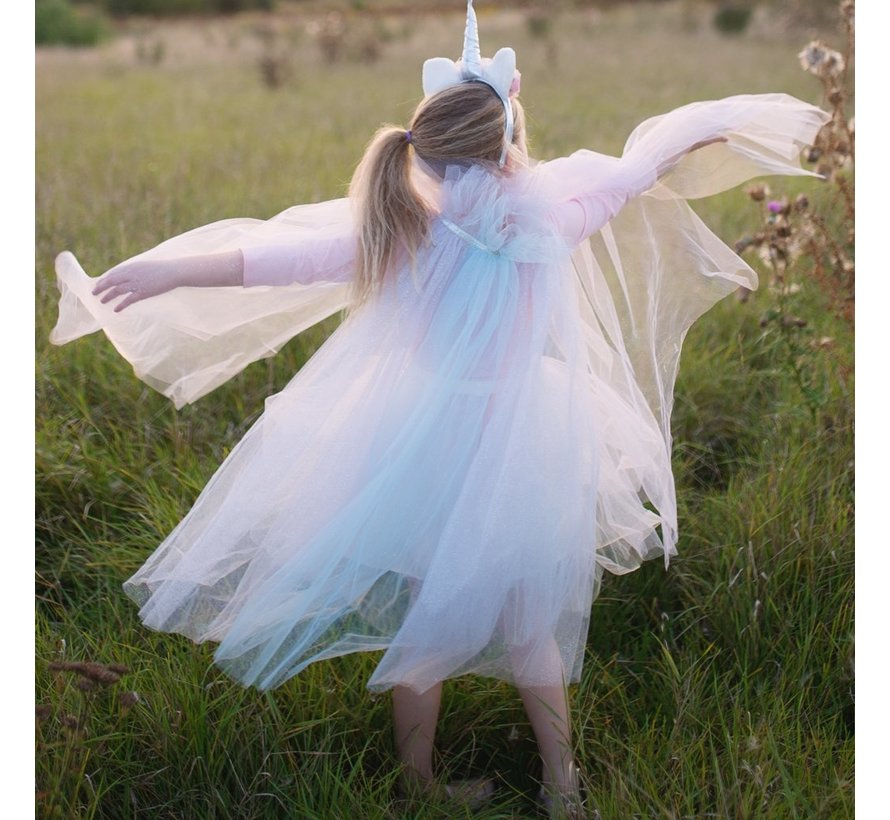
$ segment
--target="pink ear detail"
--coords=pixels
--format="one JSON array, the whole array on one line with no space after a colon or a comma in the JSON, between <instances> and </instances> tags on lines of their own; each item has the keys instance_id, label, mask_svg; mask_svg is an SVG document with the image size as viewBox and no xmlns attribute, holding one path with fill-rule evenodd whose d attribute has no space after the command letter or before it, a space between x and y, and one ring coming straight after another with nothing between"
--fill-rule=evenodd
<instances>
[{"instance_id":1,"label":"pink ear detail","mask_svg":"<svg viewBox=\"0 0 890 820\"><path fill-rule=\"evenodd\" d=\"M521 74L517 68L514 73L513 79L508 93L508 97L511 98L516 96L520 93L521 79Z\"/></svg>"}]
</instances>

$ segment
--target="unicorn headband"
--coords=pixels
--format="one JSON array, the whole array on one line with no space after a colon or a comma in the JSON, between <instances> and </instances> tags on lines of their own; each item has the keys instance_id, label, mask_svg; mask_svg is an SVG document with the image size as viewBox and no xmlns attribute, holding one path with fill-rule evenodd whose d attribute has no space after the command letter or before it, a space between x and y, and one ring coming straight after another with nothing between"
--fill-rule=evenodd
<instances>
[{"instance_id":1,"label":"unicorn headband","mask_svg":"<svg viewBox=\"0 0 890 820\"><path fill-rule=\"evenodd\" d=\"M441 57L427 59L423 64L422 81L425 96L430 96L452 86L470 82L483 82L494 90L504 105L505 115L505 128L504 143L498 165L502 168L505 163L509 146L512 142L514 127L513 111L509 98L519 93L520 75L516 68L516 56L514 50L508 47L499 49L493 58L481 58L477 21L472 0L468 0L466 25L462 58L457 62Z\"/></svg>"}]
</instances>

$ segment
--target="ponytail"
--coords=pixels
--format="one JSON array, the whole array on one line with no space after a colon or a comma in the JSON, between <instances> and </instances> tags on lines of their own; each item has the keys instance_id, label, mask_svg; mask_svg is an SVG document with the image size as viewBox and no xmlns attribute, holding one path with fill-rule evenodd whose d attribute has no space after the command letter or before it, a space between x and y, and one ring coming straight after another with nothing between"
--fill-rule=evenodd
<instances>
[{"instance_id":1,"label":"ponytail","mask_svg":"<svg viewBox=\"0 0 890 820\"><path fill-rule=\"evenodd\" d=\"M412 262L428 233L429 225L429 213L426 205L411 183L411 165L409 161L410 133L393 126L383 126L373 137L353 177L348 194L357 205L359 231L356 277L353 284L352 305L357 306L366 300L382 283L385 273L395 261L398 254L406 253Z\"/></svg>"},{"instance_id":2,"label":"ponytail","mask_svg":"<svg viewBox=\"0 0 890 820\"><path fill-rule=\"evenodd\" d=\"M431 216L429 207L412 184L410 153L412 146L418 157L434 166L454 162L485 163L496 171L506 173L527 163L524 130L524 115L518 99L511 99L514 117L513 144L509 146L507 167L501 171L496 167L503 148L505 115L503 104L495 91L485 84L471 82L449 87L422 101L409 123L410 132L393 126L381 127L370 142L350 184L349 195L356 207L358 227L357 268L351 303L356 308L379 288L389 270L402 262L402 254L413 264L418 251L428 236Z\"/></svg>"}]
</instances>

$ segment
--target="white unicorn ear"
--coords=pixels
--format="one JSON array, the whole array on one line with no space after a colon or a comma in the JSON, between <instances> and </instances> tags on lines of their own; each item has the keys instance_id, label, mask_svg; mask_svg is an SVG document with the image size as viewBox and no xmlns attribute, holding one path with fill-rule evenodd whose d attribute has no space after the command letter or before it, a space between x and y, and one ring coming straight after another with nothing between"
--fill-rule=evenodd
<instances>
[{"instance_id":1,"label":"white unicorn ear","mask_svg":"<svg viewBox=\"0 0 890 820\"><path fill-rule=\"evenodd\" d=\"M492 59L485 67L484 75L486 80L494 87L502 98L506 99L513 82L516 66L516 55L514 50L508 46L498 50Z\"/></svg>"},{"instance_id":2,"label":"white unicorn ear","mask_svg":"<svg viewBox=\"0 0 890 820\"><path fill-rule=\"evenodd\" d=\"M429 58L423 63L422 78L422 84L424 95L429 96L461 82L460 70L455 62L446 57Z\"/></svg>"}]
</instances>

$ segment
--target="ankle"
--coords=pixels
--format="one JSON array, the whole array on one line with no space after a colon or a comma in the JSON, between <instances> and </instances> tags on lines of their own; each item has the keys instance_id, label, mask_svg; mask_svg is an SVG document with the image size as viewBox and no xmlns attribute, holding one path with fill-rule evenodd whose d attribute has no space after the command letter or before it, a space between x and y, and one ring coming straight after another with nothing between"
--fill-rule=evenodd
<instances>
[{"instance_id":1,"label":"ankle","mask_svg":"<svg viewBox=\"0 0 890 820\"><path fill-rule=\"evenodd\" d=\"M573 760L566 762L561 761L559 765L553 766L543 765L542 789L547 792L553 794L573 795L578 793L580 789L580 779L577 766Z\"/></svg>"},{"instance_id":2,"label":"ankle","mask_svg":"<svg viewBox=\"0 0 890 820\"><path fill-rule=\"evenodd\" d=\"M436 788L436 781L431 769L419 769L409 765L404 765L399 775L399 782L401 791L406 794L422 795L428 793Z\"/></svg>"}]
</instances>

